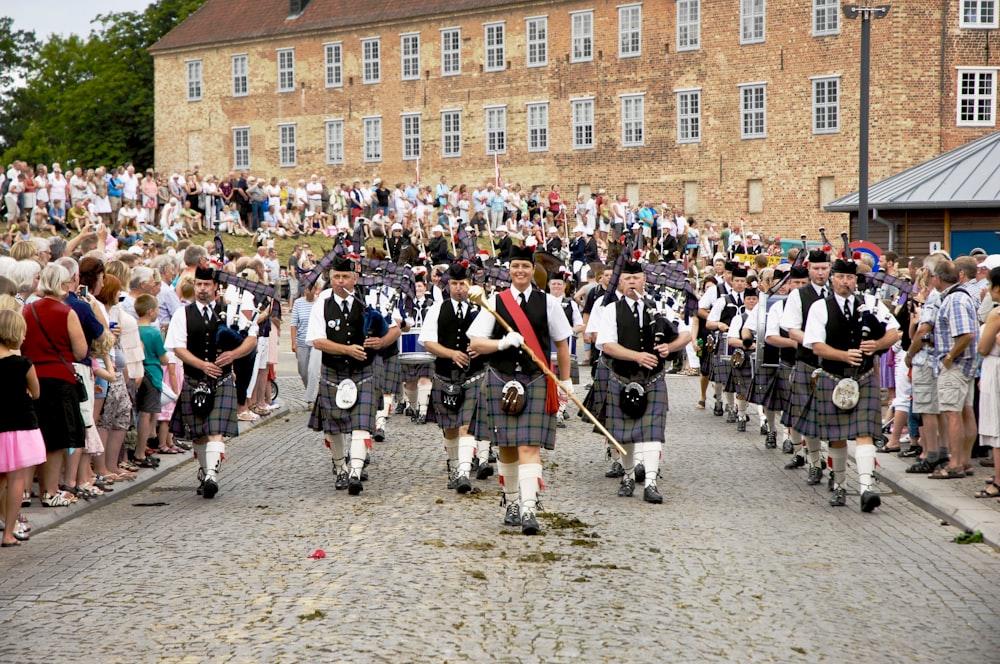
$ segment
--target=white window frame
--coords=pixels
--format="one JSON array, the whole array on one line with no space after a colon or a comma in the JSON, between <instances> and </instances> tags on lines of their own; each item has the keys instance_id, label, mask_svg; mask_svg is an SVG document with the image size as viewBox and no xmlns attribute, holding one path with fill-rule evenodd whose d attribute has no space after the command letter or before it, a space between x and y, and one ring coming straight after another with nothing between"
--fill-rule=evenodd
<instances>
[{"instance_id":1,"label":"white window frame","mask_svg":"<svg viewBox=\"0 0 1000 664\"><path fill-rule=\"evenodd\" d=\"M283 48L276 50L277 67L278 77L278 93L294 92L295 88L295 73L294 48Z\"/></svg>"},{"instance_id":2,"label":"white window frame","mask_svg":"<svg viewBox=\"0 0 1000 664\"><path fill-rule=\"evenodd\" d=\"M594 57L594 11L590 10L570 12L571 22L571 63L576 63L593 61Z\"/></svg>"},{"instance_id":3,"label":"white window frame","mask_svg":"<svg viewBox=\"0 0 1000 664\"><path fill-rule=\"evenodd\" d=\"M839 0L813 0L812 11L812 33L814 37L831 36L839 35L840 31L840 13L841 9ZM833 26L830 26L830 21L832 17Z\"/></svg>"},{"instance_id":4,"label":"white window frame","mask_svg":"<svg viewBox=\"0 0 1000 664\"><path fill-rule=\"evenodd\" d=\"M246 170L250 168L250 126L239 126L232 128L233 144L233 165L234 170ZM241 145L241 142L237 136L245 136L245 145ZM245 160L241 162L241 153L245 154Z\"/></svg>"},{"instance_id":5,"label":"white window frame","mask_svg":"<svg viewBox=\"0 0 1000 664\"><path fill-rule=\"evenodd\" d=\"M527 152L547 152L549 148L549 101L531 102L526 103L527 125Z\"/></svg>"},{"instance_id":6,"label":"white window frame","mask_svg":"<svg viewBox=\"0 0 1000 664\"><path fill-rule=\"evenodd\" d=\"M677 0L677 37L677 43L676 50L681 51L700 50L700 27L701 21L700 0Z\"/></svg>"},{"instance_id":7,"label":"white window frame","mask_svg":"<svg viewBox=\"0 0 1000 664\"><path fill-rule=\"evenodd\" d=\"M996 125L997 95L997 82L998 68L989 68L963 67L957 69L956 108L956 127L992 127ZM970 94L963 94L963 84L966 76L974 76L974 91ZM968 120L962 120L964 103L973 103L974 119ZM981 93L982 79L986 76L990 77L989 92ZM988 104L989 119L980 119L982 107L984 103Z\"/></svg>"},{"instance_id":8,"label":"white window frame","mask_svg":"<svg viewBox=\"0 0 1000 664\"><path fill-rule=\"evenodd\" d=\"M766 0L741 0L740 7L741 20L740 25L740 43L744 45L766 42ZM759 34L756 33L759 26Z\"/></svg>"},{"instance_id":9,"label":"white window frame","mask_svg":"<svg viewBox=\"0 0 1000 664\"><path fill-rule=\"evenodd\" d=\"M619 46L618 57L623 58L637 57L641 55L642 49L642 4L637 4L618 6L618 42Z\"/></svg>"},{"instance_id":10,"label":"white window frame","mask_svg":"<svg viewBox=\"0 0 1000 664\"><path fill-rule=\"evenodd\" d=\"M441 28L441 76L456 76L461 74L461 28Z\"/></svg>"},{"instance_id":11,"label":"white window frame","mask_svg":"<svg viewBox=\"0 0 1000 664\"><path fill-rule=\"evenodd\" d=\"M362 118L363 126L362 141L363 139L363 161L368 163L375 162L381 162L383 158L382 123L382 115L377 116L367 116Z\"/></svg>"},{"instance_id":12,"label":"white window frame","mask_svg":"<svg viewBox=\"0 0 1000 664\"><path fill-rule=\"evenodd\" d=\"M841 75L811 77L812 101L812 134L829 134L840 133L841 114L840 109L840 83ZM829 92L832 83L835 91L835 97L831 102ZM821 121L827 126L820 127ZM833 122L829 119L833 116ZM819 94L823 95L822 100Z\"/></svg>"},{"instance_id":13,"label":"white window frame","mask_svg":"<svg viewBox=\"0 0 1000 664\"><path fill-rule=\"evenodd\" d=\"M282 168L291 168L297 166L297 132L295 123L278 123L279 139L279 166Z\"/></svg>"},{"instance_id":14,"label":"white window frame","mask_svg":"<svg viewBox=\"0 0 1000 664\"><path fill-rule=\"evenodd\" d=\"M997 29L1000 25L997 14L997 4L996 0L962 0L959 10L959 24L961 29ZM989 20L982 20L985 14L993 17Z\"/></svg>"},{"instance_id":15,"label":"white window frame","mask_svg":"<svg viewBox=\"0 0 1000 664\"><path fill-rule=\"evenodd\" d=\"M548 39L547 16L534 16L525 19L526 62L526 67L543 67L548 65Z\"/></svg>"},{"instance_id":16,"label":"white window frame","mask_svg":"<svg viewBox=\"0 0 1000 664\"><path fill-rule=\"evenodd\" d=\"M766 104L767 85L763 82L739 84L740 98L740 133L742 141L767 138L767 121ZM748 131L748 122L752 125Z\"/></svg>"},{"instance_id":17,"label":"white window frame","mask_svg":"<svg viewBox=\"0 0 1000 664\"><path fill-rule=\"evenodd\" d=\"M572 149L577 150L590 150L595 148L594 97L571 99ZM581 114L585 116L581 120ZM587 129L589 125L589 136Z\"/></svg>"},{"instance_id":18,"label":"white window frame","mask_svg":"<svg viewBox=\"0 0 1000 664\"><path fill-rule=\"evenodd\" d=\"M202 59L186 60L187 86L187 101L192 102L201 101L203 93Z\"/></svg>"},{"instance_id":19,"label":"white window frame","mask_svg":"<svg viewBox=\"0 0 1000 664\"><path fill-rule=\"evenodd\" d=\"M681 144L700 143L702 135L702 127L701 112L702 108L701 97L701 88L675 89L677 112L677 142ZM691 106L695 107L693 111Z\"/></svg>"},{"instance_id":20,"label":"white window frame","mask_svg":"<svg viewBox=\"0 0 1000 664\"><path fill-rule=\"evenodd\" d=\"M243 97L248 96L248 55L244 53L242 54L236 54L231 57L232 79L232 97Z\"/></svg>"},{"instance_id":21,"label":"white window frame","mask_svg":"<svg viewBox=\"0 0 1000 664\"><path fill-rule=\"evenodd\" d=\"M325 88L336 88L343 87L343 46L342 42L329 42L323 44L324 51Z\"/></svg>"},{"instance_id":22,"label":"white window frame","mask_svg":"<svg viewBox=\"0 0 1000 664\"><path fill-rule=\"evenodd\" d=\"M507 141L506 105L498 105L484 107L485 142L486 152L487 155L499 154L506 154Z\"/></svg>"},{"instance_id":23,"label":"white window frame","mask_svg":"<svg viewBox=\"0 0 1000 664\"><path fill-rule=\"evenodd\" d=\"M362 80L363 84L376 84L381 82L381 77L380 56L381 52L380 37L361 39L362 57Z\"/></svg>"},{"instance_id":24,"label":"white window frame","mask_svg":"<svg viewBox=\"0 0 1000 664\"><path fill-rule=\"evenodd\" d=\"M502 21L483 24L484 30L484 72L493 72L504 71L506 67L505 48L505 22Z\"/></svg>"},{"instance_id":25,"label":"white window frame","mask_svg":"<svg viewBox=\"0 0 1000 664\"><path fill-rule=\"evenodd\" d=\"M644 93L636 93L620 95L621 103L621 132L622 147L644 147L645 134L644 123ZM628 138L630 128L633 137Z\"/></svg>"},{"instance_id":26,"label":"white window frame","mask_svg":"<svg viewBox=\"0 0 1000 664\"><path fill-rule=\"evenodd\" d=\"M326 164L341 164L345 163L344 154L344 123L343 119L331 119L324 122L325 135L326 159Z\"/></svg>"},{"instance_id":27,"label":"white window frame","mask_svg":"<svg viewBox=\"0 0 1000 664\"><path fill-rule=\"evenodd\" d=\"M401 76L403 80L420 80L420 33L405 33L400 35Z\"/></svg>"},{"instance_id":28,"label":"white window frame","mask_svg":"<svg viewBox=\"0 0 1000 664\"><path fill-rule=\"evenodd\" d=\"M461 157L462 151L462 113L461 109L447 109L441 111L442 141L442 158L450 158Z\"/></svg>"},{"instance_id":29,"label":"white window frame","mask_svg":"<svg viewBox=\"0 0 1000 664\"><path fill-rule=\"evenodd\" d=\"M420 159L422 150L421 141L421 128L422 122L420 113L401 113L401 139L402 159L405 161Z\"/></svg>"}]
</instances>

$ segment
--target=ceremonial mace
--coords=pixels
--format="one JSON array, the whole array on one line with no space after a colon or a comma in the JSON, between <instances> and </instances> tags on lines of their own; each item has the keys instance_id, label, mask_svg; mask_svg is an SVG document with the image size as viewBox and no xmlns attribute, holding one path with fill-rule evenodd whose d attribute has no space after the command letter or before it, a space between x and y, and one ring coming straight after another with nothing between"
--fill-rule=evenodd
<instances>
[{"instance_id":1,"label":"ceremonial mace","mask_svg":"<svg viewBox=\"0 0 1000 664\"><path fill-rule=\"evenodd\" d=\"M532 350L526 343L522 342L520 348L526 352L531 359L543 372L549 378L553 380L556 384L595 426L623 455L627 455L626 451L589 409L571 392L567 391L558 378L551 370L543 358L538 358ZM469 288L468 299L484 309L494 316L508 332L516 332L487 302L484 289L479 286L473 286Z\"/></svg>"}]
</instances>

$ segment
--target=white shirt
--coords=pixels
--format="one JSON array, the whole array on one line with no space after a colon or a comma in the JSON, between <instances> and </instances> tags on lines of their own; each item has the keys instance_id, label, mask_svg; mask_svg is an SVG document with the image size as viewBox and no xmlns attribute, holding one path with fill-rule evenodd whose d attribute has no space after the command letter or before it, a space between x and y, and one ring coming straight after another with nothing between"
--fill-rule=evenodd
<instances>
[{"instance_id":1,"label":"white shirt","mask_svg":"<svg viewBox=\"0 0 1000 664\"><path fill-rule=\"evenodd\" d=\"M775 304L771 306L768 312L765 331L765 339L774 336L780 336L780 323L784 308L784 301L779 300Z\"/></svg>"},{"instance_id":2,"label":"white shirt","mask_svg":"<svg viewBox=\"0 0 1000 664\"><path fill-rule=\"evenodd\" d=\"M558 342L569 338L572 334L572 329L569 324L558 300L553 295L542 293L532 293L530 288L523 293L528 297L535 297L544 296L546 300L546 310L549 336L552 342ZM483 308L467 331L467 336L471 339L475 337L491 338L495 326L501 325L490 312ZM519 302L521 292L512 286L510 290L514 295L515 300ZM489 298L490 308L496 310L496 293Z\"/></svg>"},{"instance_id":3,"label":"white shirt","mask_svg":"<svg viewBox=\"0 0 1000 664\"><path fill-rule=\"evenodd\" d=\"M425 315L418 339L421 344L425 344L429 341L438 342L438 318L442 307L451 306L454 313L458 316L458 306L464 307L464 316L469 316L472 305L470 301L458 302L450 298L444 302L435 302Z\"/></svg>"},{"instance_id":4,"label":"white shirt","mask_svg":"<svg viewBox=\"0 0 1000 664\"><path fill-rule=\"evenodd\" d=\"M715 322L721 322L722 313L728 302L728 297L719 297L713 304L706 322L710 321ZM738 305L742 305L743 298L743 294L731 291L733 298L737 301Z\"/></svg>"},{"instance_id":5,"label":"white shirt","mask_svg":"<svg viewBox=\"0 0 1000 664\"><path fill-rule=\"evenodd\" d=\"M609 304L601 319L600 327L598 331L597 343L598 349L603 351L606 343L619 343L617 313L617 302ZM639 306L641 324L648 325L649 317L656 312L650 312L643 301L625 298L630 308L635 305ZM679 333L690 332L690 327L671 309L667 309L663 313L668 319L677 323Z\"/></svg>"},{"instance_id":6,"label":"white shirt","mask_svg":"<svg viewBox=\"0 0 1000 664\"><path fill-rule=\"evenodd\" d=\"M780 327L785 330L804 330L805 326L805 320L803 322L802 303L798 288L787 295L784 306L782 317L780 323ZM810 281L810 284L818 296L821 295L825 287L816 285Z\"/></svg>"},{"instance_id":7,"label":"white shirt","mask_svg":"<svg viewBox=\"0 0 1000 664\"><path fill-rule=\"evenodd\" d=\"M818 304L811 307L804 332L803 345L811 350L815 343L826 343L826 329L828 320L827 307ZM882 302L875 297L866 295L863 300L868 308L874 308L875 314L878 320L886 324L887 331L899 329L899 323ZM835 294L834 296L839 309L843 310L845 299ZM851 301L851 312L855 313L856 302L852 296Z\"/></svg>"},{"instance_id":8,"label":"white shirt","mask_svg":"<svg viewBox=\"0 0 1000 664\"><path fill-rule=\"evenodd\" d=\"M355 298L352 294L345 298L333 295L333 290L328 288L320 293L316 299L316 303L311 309L306 335L306 343L313 344L316 339L327 339L326 331L328 324L325 314L326 301L332 296L343 311L350 311ZM396 321L390 321L389 327L397 327Z\"/></svg>"},{"instance_id":9,"label":"white shirt","mask_svg":"<svg viewBox=\"0 0 1000 664\"><path fill-rule=\"evenodd\" d=\"M177 308L170 321L165 340L165 346L169 351L173 352L178 348L187 348L187 306ZM248 331L248 337L252 337L256 338L258 331L258 325L252 324ZM198 303L199 314L203 316L206 307L200 303Z\"/></svg>"}]
</instances>

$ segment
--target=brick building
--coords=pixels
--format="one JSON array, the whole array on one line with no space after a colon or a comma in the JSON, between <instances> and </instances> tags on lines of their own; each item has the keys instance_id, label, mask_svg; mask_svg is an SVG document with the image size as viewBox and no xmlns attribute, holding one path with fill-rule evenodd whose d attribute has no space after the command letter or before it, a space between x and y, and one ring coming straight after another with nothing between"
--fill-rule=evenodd
<instances>
[{"instance_id":1,"label":"brick building","mask_svg":"<svg viewBox=\"0 0 1000 664\"><path fill-rule=\"evenodd\" d=\"M412 180L418 162L423 181L478 182L493 176L496 152L505 180L525 186L559 184L564 197L602 187L634 199L671 201L699 219L746 219L752 229L793 237L821 226L846 228L847 216L823 212L823 205L856 189L860 22L843 19L838 0L680 0L670 2L421 0L356 4L338 0L207 0L204 6L152 47L156 78L156 159L161 170L201 163L205 172L247 168L254 174L298 178L317 171L338 180L382 178L390 182ZM873 23L870 179L874 182L990 132L996 123L997 69L988 40L998 26L995 0L896 2L887 18Z\"/></svg>"}]
</instances>

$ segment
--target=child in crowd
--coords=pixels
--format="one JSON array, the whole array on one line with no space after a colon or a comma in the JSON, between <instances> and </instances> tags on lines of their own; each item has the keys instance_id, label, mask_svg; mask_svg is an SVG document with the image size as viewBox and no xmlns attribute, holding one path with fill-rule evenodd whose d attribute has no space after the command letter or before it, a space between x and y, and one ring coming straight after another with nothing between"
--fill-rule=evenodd
<instances>
[{"instance_id":1,"label":"child in crowd","mask_svg":"<svg viewBox=\"0 0 1000 664\"><path fill-rule=\"evenodd\" d=\"M146 444L154 430L157 416L161 409L161 397L163 374L162 366L167 363L166 348L157 322L158 310L158 303L156 298L148 294L142 294L135 300L135 310L138 317L138 329L145 354L143 365L145 373L136 398L139 414L135 455L135 461L140 467L155 468L157 464L146 455Z\"/></svg>"}]
</instances>

